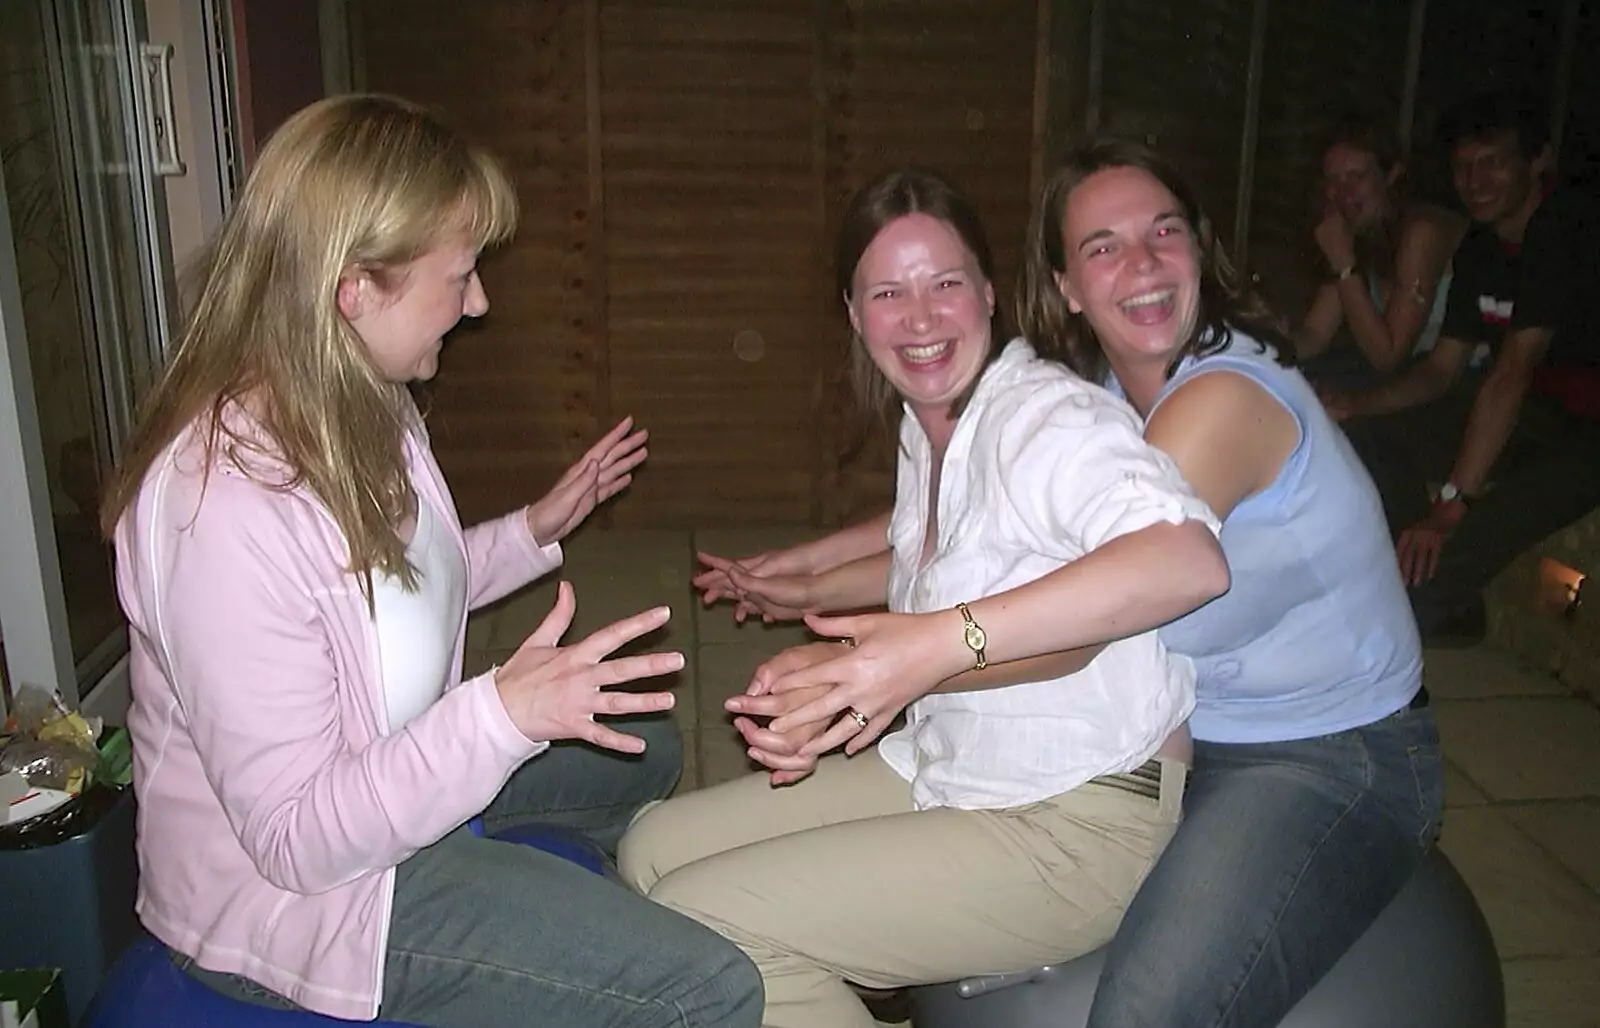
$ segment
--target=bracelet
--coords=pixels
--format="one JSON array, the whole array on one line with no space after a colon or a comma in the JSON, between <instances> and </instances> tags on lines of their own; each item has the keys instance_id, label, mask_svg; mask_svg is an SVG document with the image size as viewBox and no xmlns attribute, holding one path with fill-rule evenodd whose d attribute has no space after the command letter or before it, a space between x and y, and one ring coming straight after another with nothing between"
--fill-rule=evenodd
<instances>
[{"instance_id":1,"label":"bracelet","mask_svg":"<svg viewBox=\"0 0 1600 1028\"><path fill-rule=\"evenodd\" d=\"M1335 280L1341 282L1353 276L1356 270L1356 264L1351 263L1335 271Z\"/></svg>"},{"instance_id":2,"label":"bracelet","mask_svg":"<svg viewBox=\"0 0 1600 1028\"><path fill-rule=\"evenodd\" d=\"M963 619L963 642L973 652L975 660L974 670L983 670L987 667L986 648L986 633L973 617L966 603L960 602L955 605Z\"/></svg>"}]
</instances>

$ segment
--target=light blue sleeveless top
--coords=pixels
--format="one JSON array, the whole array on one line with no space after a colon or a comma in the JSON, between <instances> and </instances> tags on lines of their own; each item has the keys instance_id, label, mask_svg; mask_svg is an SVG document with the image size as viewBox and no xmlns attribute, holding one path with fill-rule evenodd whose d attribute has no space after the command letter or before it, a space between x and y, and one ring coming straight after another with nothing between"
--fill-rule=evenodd
<instances>
[{"instance_id":1,"label":"light blue sleeveless top","mask_svg":"<svg viewBox=\"0 0 1600 1028\"><path fill-rule=\"evenodd\" d=\"M1235 329L1228 347L1215 355L1186 359L1158 397L1156 406L1182 384L1206 372L1227 371L1245 376L1266 390L1292 414L1300 439L1277 478L1266 489L1242 500L1226 519L1219 537L1233 577L1230 592L1160 630L1168 649L1193 659L1197 674L1197 707L1189 725L1196 740L1240 743L1282 741L1325 735L1371 723L1405 707L1420 686L1422 663L1419 639L1376 488L1341 430L1331 421L1302 374L1277 363L1271 350Z\"/></svg>"}]
</instances>

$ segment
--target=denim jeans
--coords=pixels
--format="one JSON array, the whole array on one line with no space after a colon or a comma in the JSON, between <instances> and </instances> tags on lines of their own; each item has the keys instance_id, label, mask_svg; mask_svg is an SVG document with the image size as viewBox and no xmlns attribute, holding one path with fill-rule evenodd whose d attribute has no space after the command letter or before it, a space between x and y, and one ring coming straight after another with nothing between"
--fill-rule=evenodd
<instances>
[{"instance_id":1,"label":"denim jeans","mask_svg":"<svg viewBox=\"0 0 1600 1028\"><path fill-rule=\"evenodd\" d=\"M1304 740L1256 744L1197 743L1183 823L1134 900L1110 946L1088 1024L1098 1028L1273 1028L1337 961L1400 891L1435 841L1442 810L1442 774L1437 729L1430 708L1403 710L1362 728Z\"/></svg>"},{"instance_id":2,"label":"denim jeans","mask_svg":"<svg viewBox=\"0 0 1600 1028\"><path fill-rule=\"evenodd\" d=\"M568 860L528 847L479 838L464 826L403 862L397 868L380 1018L434 1028L519 1028L534 1023L593 1028L756 1028L762 1018L763 994L759 976L744 954L716 933ZM681 737L673 721L665 716L635 719L620 726L649 740L645 756L631 757L561 742L517 771L483 816L488 833L530 820L580 829L611 853L637 808L670 792L682 768ZM292 1004L249 981L189 968L190 973L220 991L244 1001L292 1009Z\"/></svg>"}]
</instances>

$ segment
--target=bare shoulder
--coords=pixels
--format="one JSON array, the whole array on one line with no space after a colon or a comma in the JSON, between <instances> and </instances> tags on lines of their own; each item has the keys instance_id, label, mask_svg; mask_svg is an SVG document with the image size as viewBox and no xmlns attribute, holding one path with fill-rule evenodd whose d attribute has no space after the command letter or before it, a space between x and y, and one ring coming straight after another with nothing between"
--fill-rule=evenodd
<instances>
[{"instance_id":1,"label":"bare shoulder","mask_svg":"<svg viewBox=\"0 0 1600 1028\"><path fill-rule=\"evenodd\" d=\"M1471 224L1464 216L1444 208L1432 205L1416 205L1408 210L1401 224L1400 249L1428 255L1447 255L1453 252Z\"/></svg>"},{"instance_id":2,"label":"bare shoulder","mask_svg":"<svg viewBox=\"0 0 1600 1028\"><path fill-rule=\"evenodd\" d=\"M1220 368L1198 374L1175 389L1153 412L1147 423L1146 436L1153 441L1160 438L1164 449L1167 440L1182 439L1176 445L1187 446L1222 443L1255 445L1268 440L1292 441L1299 438L1299 422L1286 403L1253 378L1230 369Z\"/></svg>"},{"instance_id":3,"label":"bare shoulder","mask_svg":"<svg viewBox=\"0 0 1600 1028\"><path fill-rule=\"evenodd\" d=\"M1146 440L1171 455L1189 482L1219 516L1225 518L1238 502L1274 479L1301 437L1298 421L1284 404L1256 380L1231 369L1220 368L1200 374L1178 386L1154 411L1146 426Z\"/></svg>"},{"instance_id":4,"label":"bare shoulder","mask_svg":"<svg viewBox=\"0 0 1600 1028\"><path fill-rule=\"evenodd\" d=\"M1282 404L1263 385L1246 375L1224 368L1198 373L1170 393L1151 416L1151 424L1158 420L1189 423L1202 422L1217 424L1248 421L1257 422L1272 411L1282 411Z\"/></svg>"}]
</instances>

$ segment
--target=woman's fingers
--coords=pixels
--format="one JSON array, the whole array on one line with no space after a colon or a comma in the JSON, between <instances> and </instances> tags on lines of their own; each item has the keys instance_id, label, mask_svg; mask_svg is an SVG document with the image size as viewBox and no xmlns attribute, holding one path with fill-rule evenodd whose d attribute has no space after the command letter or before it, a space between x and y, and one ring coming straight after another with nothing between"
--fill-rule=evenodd
<instances>
[{"instance_id":1,"label":"woman's fingers","mask_svg":"<svg viewBox=\"0 0 1600 1028\"><path fill-rule=\"evenodd\" d=\"M853 749L846 749L850 753L857 752L876 737L877 732L873 730L873 722L869 720L867 728L862 728L852 717L841 717L828 731L822 733L801 746L800 755L816 757L833 749L851 742L855 737L872 733L863 743Z\"/></svg>"},{"instance_id":2,"label":"woman's fingers","mask_svg":"<svg viewBox=\"0 0 1600 1028\"><path fill-rule=\"evenodd\" d=\"M667 624L671 616L671 609L666 606L659 606L622 619L597 630L570 648L575 654L595 664L620 647Z\"/></svg>"},{"instance_id":3,"label":"woman's fingers","mask_svg":"<svg viewBox=\"0 0 1600 1028\"><path fill-rule=\"evenodd\" d=\"M747 756L773 771L809 771L815 767L817 762L815 757L792 756L768 751L760 748L752 747L747 750Z\"/></svg>"},{"instance_id":4,"label":"woman's fingers","mask_svg":"<svg viewBox=\"0 0 1600 1028\"><path fill-rule=\"evenodd\" d=\"M612 729L598 723L591 723L582 738L593 745L623 753L636 754L644 752L646 744L642 738Z\"/></svg>"},{"instance_id":5,"label":"woman's fingers","mask_svg":"<svg viewBox=\"0 0 1600 1028\"><path fill-rule=\"evenodd\" d=\"M590 447L584 456L585 460L594 460L598 463L603 461L608 455L627 435L633 424L633 419L631 415L623 418Z\"/></svg>"},{"instance_id":6,"label":"woman's fingers","mask_svg":"<svg viewBox=\"0 0 1600 1028\"><path fill-rule=\"evenodd\" d=\"M570 625L575 611L575 592L570 582L564 580L559 583L556 601L551 610L525 641L519 649L534 648L548 648L556 646Z\"/></svg>"},{"instance_id":7,"label":"woman's fingers","mask_svg":"<svg viewBox=\"0 0 1600 1028\"><path fill-rule=\"evenodd\" d=\"M674 693L666 691L642 692L638 693L622 691L602 691L597 693L593 712L597 716L621 716L659 712L672 709L677 701Z\"/></svg>"},{"instance_id":8,"label":"woman's fingers","mask_svg":"<svg viewBox=\"0 0 1600 1028\"><path fill-rule=\"evenodd\" d=\"M650 453L644 445L648 433L641 431L628 439L616 450L600 460L600 479L602 499L619 491L624 480L631 480L631 472L644 462Z\"/></svg>"},{"instance_id":9,"label":"woman's fingers","mask_svg":"<svg viewBox=\"0 0 1600 1028\"><path fill-rule=\"evenodd\" d=\"M809 600L809 586L812 580L806 576L778 575L765 576L753 573L738 565L731 565L727 571L729 581L742 595L764 601L770 604L796 610L804 609Z\"/></svg>"},{"instance_id":10,"label":"woman's fingers","mask_svg":"<svg viewBox=\"0 0 1600 1028\"><path fill-rule=\"evenodd\" d=\"M805 624L815 634L823 638L836 639L859 640L863 626L863 616L825 616L814 614L807 614L804 618Z\"/></svg>"},{"instance_id":11,"label":"woman's fingers","mask_svg":"<svg viewBox=\"0 0 1600 1028\"><path fill-rule=\"evenodd\" d=\"M793 710L779 716L772 721L770 726L774 731L787 732L814 721L830 720L851 707L850 698L844 694L844 689L834 689Z\"/></svg>"},{"instance_id":12,"label":"woman's fingers","mask_svg":"<svg viewBox=\"0 0 1600 1028\"><path fill-rule=\"evenodd\" d=\"M738 714L771 718L781 716L797 705L789 697L762 693L747 693L727 698L724 704L726 710Z\"/></svg>"},{"instance_id":13,"label":"woman's fingers","mask_svg":"<svg viewBox=\"0 0 1600 1028\"><path fill-rule=\"evenodd\" d=\"M672 651L632 655L610 659L595 665L583 675L583 685L595 689L605 689L627 683L674 673L684 667L684 658L681 652Z\"/></svg>"},{"instance_id":14,"label":"woman's fingers","mask_svg":"<svg viewBox=\"0 0 1600 1028\"><path fill-rule=\"evenodd\" d=\"M845 669L840 665L849 658L847 654L835 658L821 661L810 665L768 676L767 692L779 694L822 686L834 686L846 681Z\"/></svg>"},{"instance_id":15,"label":"woman's fingers","mask_svg":"<svg viewBox=\"0 0 1600 1028\"><path fill-rule=\"evenodd\" d=\"M894 718L879 716L870 719L867 727L860 729L845 745L846 754L852 756L871 746L888 727Z\"/></svg>"},{"instance_id":16,"label":"woman's fingers","mask_svg":"<svg viewBox=\"0 0 1600 1028\"><path fill-rule=\"evenodd\" d=\"M748 746L765 750L785 756L796 756L806 741L804 734L782 735L762 726L748 718L739 717L734 719L734 726Z\"/></svg>"}]
</instances>

